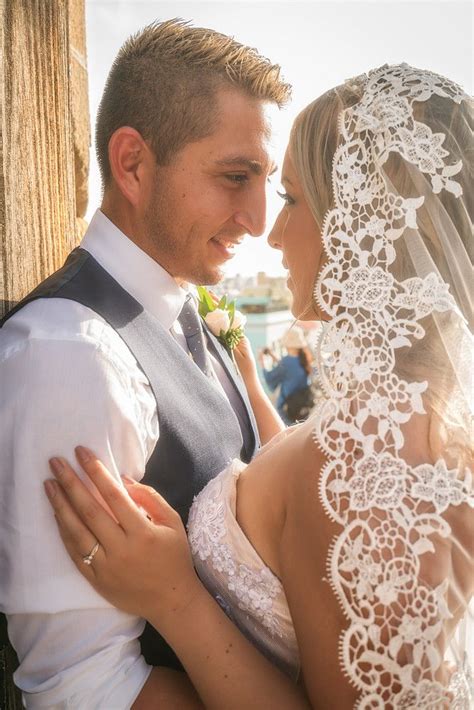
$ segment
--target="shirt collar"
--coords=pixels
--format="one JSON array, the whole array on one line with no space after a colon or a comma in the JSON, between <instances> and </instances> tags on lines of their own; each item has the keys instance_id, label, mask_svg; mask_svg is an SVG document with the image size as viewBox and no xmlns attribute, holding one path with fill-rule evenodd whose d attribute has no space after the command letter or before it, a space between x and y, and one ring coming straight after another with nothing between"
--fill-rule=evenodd
<instances>
[{"instance_id":1,"label":"shirt collar","mask_svg":"<svg viewBox=\"0 0 474 710\"><path fill-rule=\"evenodd\" d=\"M181 311L187 294L185 288L180 287L169 273L134 243L98 209L92 219L80 246L91 254L98 263L134 298L148 311L157 318L164 327L169 330Z\"/></svg>"}]
</instances>

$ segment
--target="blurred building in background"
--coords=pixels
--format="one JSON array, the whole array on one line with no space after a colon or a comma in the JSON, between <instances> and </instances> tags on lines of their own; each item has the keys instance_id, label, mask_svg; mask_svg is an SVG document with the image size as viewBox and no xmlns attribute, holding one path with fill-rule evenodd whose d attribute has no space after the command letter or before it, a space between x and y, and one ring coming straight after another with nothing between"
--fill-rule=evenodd
<instances>
[{"instance_id":1,"label":"blurred building in background","mask_svg":"<svg viewBox=\"0 0 474 710\"><path fill-rule=\"evenodd\" d=\"M230 299L235 299L237 308L245 314L247 318L245 333L249 340L256 359L264 349L269 348L280 356L284 353L281 342L283 337L292 326L298 324L304 331L309 346L313 351L321 325L318 321L297 321L291 313L291 293L287 287L285 276L274 277L266 275L263 271L253 276L247 277L240 275L225 278L218 284L212 287L212 291L220 296L227 294ZM260 372L262 382L267 390L264 379Z\"/></svg>"},{"instance_id":2,"label":"blurred building in background","mask_svg":"<svg viewBox=\"0 0 474 710\"><path fill-rule=\"evenodd\" d=\"M245 329L255 355L261 350L267 347L278 347L278 342L295 320L290 311L291 295L286 285L286 277L268 277L263 271L252 277L243 277L239 275L227 278L212 289L219 295L228 294L229 298L235 299L237 308L247 316L247 323Z\"/></svg>"}]
</instances>

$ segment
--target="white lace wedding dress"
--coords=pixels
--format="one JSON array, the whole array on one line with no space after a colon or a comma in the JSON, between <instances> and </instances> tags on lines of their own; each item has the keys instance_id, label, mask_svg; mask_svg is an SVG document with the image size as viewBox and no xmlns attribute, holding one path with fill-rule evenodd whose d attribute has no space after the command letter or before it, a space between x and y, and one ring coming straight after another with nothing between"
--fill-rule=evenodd
<instances>
[{"instance_id":1,"label":"white lace wedding dress","mask_svg":"<svg viewBox=\"0 0 474 710\"><path fill-rule=\"evenodd\" d=\"M240 472L246 467L240 460L234 460L230 465L207 485L195 499L191 509L188 524L188 537L196 569L203 583L244 635L252 641L266 657L296 681L299 673L299 657L296 637L283 587L279 580L265 564L240 527L236 518L236 485Z\"/></svg>"}]
</instances>

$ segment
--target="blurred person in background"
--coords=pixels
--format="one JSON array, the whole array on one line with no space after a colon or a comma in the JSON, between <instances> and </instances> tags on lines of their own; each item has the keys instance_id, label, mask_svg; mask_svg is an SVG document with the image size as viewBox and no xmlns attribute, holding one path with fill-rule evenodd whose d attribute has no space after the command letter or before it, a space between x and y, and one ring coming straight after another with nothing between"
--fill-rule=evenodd
<instances>
[{"instance_id":1,"label":"blurred person in background","mask_svg":"<svg viewBox=\"0 0 474 710\"><path fill-rule=\"evenodd\" d=\"M277 409L284 422L289 425L307 418L313 405L313 398L311 390L312 356L301 329L295 325L286 333L282 340L282 344L287 352L280 360L272 350L265 348L260 355L259 360L262 369L264 380L272 393L279 387L279 392L276 404ZM268 355L273 360L273 367L267 370L264 355Z\"/></svg>"}]
</instances>

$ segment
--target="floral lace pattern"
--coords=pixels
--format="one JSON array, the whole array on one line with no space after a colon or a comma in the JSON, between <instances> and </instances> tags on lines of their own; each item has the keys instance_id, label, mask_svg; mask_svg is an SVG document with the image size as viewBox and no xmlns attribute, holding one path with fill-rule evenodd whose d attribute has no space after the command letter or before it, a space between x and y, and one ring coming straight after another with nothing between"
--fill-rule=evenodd
<instances>
[{"instance_id":1,"label":"floral lace pattern","mask_svg":"<svg viewBox=\"0 0 474 710\"><path fill-rule=\"evenodd\" d=\"M239 609L258 619L272 636L283 636L278 619L273 612L274 599L282 592L282 584L264 564L254 567L242 563L236 558L235 551L223 540L226 536L226 498L223 492L223 480L222 476L213 480L195 497L188 521L188 538L193 556L203 560L209 560L213 568L227 577L227 588ZM221 605L226 611L229 605L221 600Z\"/></svg>"},{"instance_id":2,"label":"floral lace pattern","mask_svg":"<svg viewBox=\"0 0 474 710\"><path fill-rule=\"evenodd\" d=\"M318 304L332 318L318 346L322 352L320 376L327 398L316 415L313 436L328 458L320 479L320 498L327 513L341 528L328 554L328 576L349 624L340 636L340 662L344 673L360 692L357 709L469 707L467 690L455 672L450 685L440 682L443 660L440 652L444 622L451 617L447 602L448 580L432 588L420 575L423 554L435 551L432 537L447 538L452 530L441 514L450 506L473 503L471 471L449 470L444 460L411 468L399 454L405 443L401 427L416 413L424 414L422 395L428 382L407 382L395 373L395 352L425 335L420 319L435 312L459 311L447 285L435 273L398 282L389 269L396 257L394 244L406 231L417 227L417 212L425 198L404 198L390 191L381 168L393 151L429 177L434 194L445 190L458 197L462 191L455 178L463 165L450 162L448 152L443 147L445 136L414 120L413 102L426 101L433 93L459 103L467 97L457 85L429 72L416 70L404 64L377 70L358 80L365 84L362 100L340 114L341 141L333 160L334 207L326 216L322 236L328 260L320 275L315 291Z\"/></svg>"}]
</instances>

